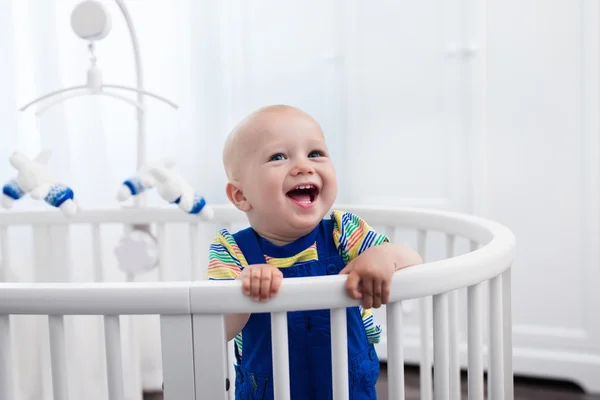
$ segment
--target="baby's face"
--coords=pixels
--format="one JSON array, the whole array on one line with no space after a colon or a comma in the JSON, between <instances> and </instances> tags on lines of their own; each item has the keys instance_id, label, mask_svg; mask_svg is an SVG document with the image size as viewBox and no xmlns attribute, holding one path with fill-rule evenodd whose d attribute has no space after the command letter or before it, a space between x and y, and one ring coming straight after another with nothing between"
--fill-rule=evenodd
<instances>
[{"instance_id":1,"label":"baby's face","mask_svg":"<svg viewBox=\"0 0 600 400\"><path fill-rule=\"evenodd\" d=\"M277 237L291 238L309 233L329 211L335 200L337 193L336 174L321 129L315 121L302 114L290 112L270 116L253 135L249 148L245 153L249 155L247 162L242 162L243 170L241 185L244 194L252 208L248 214L250 221L258 232Z\"/></svg>"}]
</instances>

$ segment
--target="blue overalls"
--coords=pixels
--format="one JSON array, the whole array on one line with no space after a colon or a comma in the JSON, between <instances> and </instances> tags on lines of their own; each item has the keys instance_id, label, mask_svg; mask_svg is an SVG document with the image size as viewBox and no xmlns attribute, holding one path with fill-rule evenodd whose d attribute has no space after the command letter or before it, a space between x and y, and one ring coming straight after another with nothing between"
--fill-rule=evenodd
<instances>
[{"instance_id":1,"label":"blue overalls","mask_svg":"<svg viewBox=\"0 0 600 400\"><path fill-rule=\"evenodd\" d=\"M325 310L287 312L289 344L290 386L292 400L311 400L332 399L332 375L330 321L330 310ZM277 246L258 236L254 230L248 228L233 235L235 240L249 265L266 263L264 255L279 258L292 256L307 248L316 242L319 260L298 264L285 268L281 268L284 278L331 275L337 275L345 266L343 259L338 253L333 238L333 221L325 218L312 232L294 242L284 246ZM241 361L236 346L236 381L235 398L239 400L274 399L272 364L270 313L257 313L251 315L242 332L242 352ZM356 400L371 399L376 400L375 385L379 375L379 360L373 345L369 344L359 307L347 308L349 386L351 399Z\"/></svg>"}]
</instances>

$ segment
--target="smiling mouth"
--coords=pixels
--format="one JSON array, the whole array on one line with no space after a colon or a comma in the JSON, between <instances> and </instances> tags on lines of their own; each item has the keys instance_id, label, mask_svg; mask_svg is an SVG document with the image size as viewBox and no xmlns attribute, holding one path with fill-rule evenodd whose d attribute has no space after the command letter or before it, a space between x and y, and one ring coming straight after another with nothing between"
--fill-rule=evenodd
<instances>
[{"instance_id":1,"label":"smiling mouth","mask_svg":"<svg viewBox=\"0 0 600 400\"><path fill-rule=\"evenodd\" d=\"M286 196L292 200L296 203L300 205L311 205L317 198L319 193L319 189L314 185L300 185L291 190L286 193Z\"/></svg>"}]
</instances>

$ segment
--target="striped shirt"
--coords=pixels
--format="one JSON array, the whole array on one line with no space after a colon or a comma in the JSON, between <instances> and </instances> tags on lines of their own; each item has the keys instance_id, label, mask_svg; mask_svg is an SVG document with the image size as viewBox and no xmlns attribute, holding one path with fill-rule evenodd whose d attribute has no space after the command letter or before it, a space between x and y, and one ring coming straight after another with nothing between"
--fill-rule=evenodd
<instances>
[{"instance_id":1,"label":"striped shirt","mask_svg":"<svg viewBox=\"0 0 600 400\"><path fill-rule=\"evenodd\" d=\"M389 241L386 235L376 232L361 218L351 213L336 210L331 213L331 218L334 222L333 236L334 242L339 253L346 264L350 262L367 249ZM234 238L227 230L223 229L216 236L210 246L207 276L209 280L227 280L236 279L242 270L249 265L247 261L237 245ZM265 255L266 262L279 268L285 268L304 263L318 260L318 255L316 243L313 244L293 256L284 258L276 258ZM381 327L374 323L372 310L359 307L369 342L378 344L381 334ZM242 336L241 331L235 338L241 356L242 342Z\"/></svg>"}]
</instances>

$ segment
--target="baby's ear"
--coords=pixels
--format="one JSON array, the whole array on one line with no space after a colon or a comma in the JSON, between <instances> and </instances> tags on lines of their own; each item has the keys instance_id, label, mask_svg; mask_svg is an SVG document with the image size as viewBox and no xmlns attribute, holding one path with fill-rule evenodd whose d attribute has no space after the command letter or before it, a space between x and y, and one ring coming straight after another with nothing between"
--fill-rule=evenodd
<instances>
[{"instance_id":1,"label":"baby's ear","mask_svg":"<svg viewBox=\"0 0 600 400\"><path fill-rule=\"evenodd\" d=\"M250 211L252 207L244 195L235 182L228 182L226 186L226 193L228 198L233 205L240 210L244 212Z\"/></svg>"}]
</instances>

